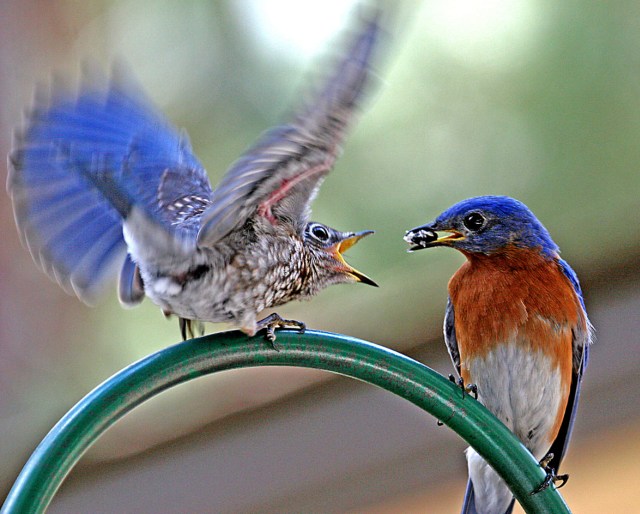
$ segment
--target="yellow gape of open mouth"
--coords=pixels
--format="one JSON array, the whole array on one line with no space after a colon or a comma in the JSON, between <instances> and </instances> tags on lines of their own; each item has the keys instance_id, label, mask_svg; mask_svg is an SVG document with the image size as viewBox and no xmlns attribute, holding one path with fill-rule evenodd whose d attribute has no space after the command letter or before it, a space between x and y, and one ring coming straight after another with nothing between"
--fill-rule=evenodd
<instances>
[{"instance_id":1,"label":"yellow gape of open mouth","mask_svg":"<svg viewBox=\"0 0 640 514\"><path fill-rule=\"evenodd\" d=\"M343 271L347 274L352 276L356 281L376 287L379 286L370 278L349 265L344 259L342 254L354 245L361 239L366 236L373 233L373 231L364 231L356 233L349 237L348 237L337 243L330 248L336 260L342 264L344 268Z\"/></svg>"}]
</instances>

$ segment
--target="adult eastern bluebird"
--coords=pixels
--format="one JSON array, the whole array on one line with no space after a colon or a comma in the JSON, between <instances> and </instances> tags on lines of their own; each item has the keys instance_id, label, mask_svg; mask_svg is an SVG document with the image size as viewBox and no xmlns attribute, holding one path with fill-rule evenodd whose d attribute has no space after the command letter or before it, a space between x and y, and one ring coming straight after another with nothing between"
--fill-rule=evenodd
<instances>
[{"instance_id":1,"label":"adult eastern bluebird","mask_svg":"<svg viewBox=\"0 0 640 514\"><path fill-rule=\"evenodd\" d=\"M76 95L56 87L48 98L37 97L35 108L27 115L26 128L17 136L9 161L8 190L12 199L17 226L36 263L65 289L90 304L105 284L119 274L119 299L125 306L134 306L147 296L167 315L178 315L183 338L202 322L230 322L251 336L266 327L268 339L275 340L274 328L290 324L303 329L305 324L271 315L257 322L257 314L264 309L312 296L331 284L360 282L376 286L375 282L346 263L341 254L372 231L342 232L309 220L310 204L335 161L347 129L359 107L372 75L371 62L380 32L378 12L366 14L332 72L307 98L290 123L270 129L233 164L214 191L204 169L193 153L185 133L176 131L134 85L121 76L113 77L107 87L84 84Z\"/></svg>"},{"instance_id":2,"label":"adult eastern bluebird","mask_svg":"<svg viewBox=\"0 0 640 514\"><path fill-rule=\"evenodd\" d=\"M450 280L444 327L445 340L454 365L464 384L475 384L479 400L509 428L547 469L548 475L540 490L559 478L564 483L568 477L555 475L567 448L576 413L582 375L587 364L589 344L592 340L592 328L586 312L577 276L567 263L559 257L559 249L545 228L525 205L514 199L502 196L483 196L465 200L444 211L433 222L408 231L404 239L412 245L410 251L438 246L446 246L459 250L467 259ZM497 514L512 512L514 500L505 483L472 448L467 448L469 480L462 513Z\"/></svg>"}]
</instances>

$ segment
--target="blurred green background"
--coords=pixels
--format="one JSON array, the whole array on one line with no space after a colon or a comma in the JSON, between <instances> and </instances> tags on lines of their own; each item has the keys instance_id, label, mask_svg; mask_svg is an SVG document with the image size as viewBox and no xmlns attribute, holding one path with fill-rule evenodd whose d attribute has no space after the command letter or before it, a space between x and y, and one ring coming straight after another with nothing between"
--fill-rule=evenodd
<instances>
[{"instance_id":1,"label":"blurred green background","mask_svg":"<svg viewBox=\"0 0 640 514\"><path fill-rule=\"evenodd\" d=\"M639 476L640 396L630 385L640 369L638 299L640 236L640 3L631 1L603 2L532 0L385 2L388 35L377 67L380 81L313 206L313 218L343 230L375 229L377 233L351 250L347 260L380 283L380 289L357 286L332 287L311 301L277 309L281 315L305 320L310 327L346 333L406 351L446 374L451 370L440 333L448 280L463 258L447 249L407 255L403 231L430 219L456 201L479 194L506 194L524 201L545 224L580 277L598 337L588 374L578 427L566 470L573 475L564 495L577 512L625 511ZM460 442L426 419L384 397L371 396L346 380L307 370L266 369L226 373L172 390L119 422L74 471L51 512L133 512L356 511L360 512L423 511L426 502L436 512L453 511L461 500L465 469ZM185 127L215 186L230 163L265 129L285 119L305 87L322 68L348 25L354 2L269 0L171 2L167 0L72 1L3 0L0 4L0 151L6 155L36 82L48 83L53 71L72 83L87 58L106 69L115 59L126 62L155 103L180 127ZM130 312L120 308L113 288L95 310L66 295L37 269L19 242L7 196L0 204L0 497L4 496L33 448L61 415L94 386L125 365L180 339L176 321L167 322L150 301ZM182 486L194 479L186 454L215 440L217 455L228 453L228 462L213 457L201 466L224 475L237 463L262 469L258 455L241 457L233 444L247 452L265 435L245 428L282 426L287 438L320 404L335 425L313 425L324 442L315 453L300 442L260 457L280 471L298 459L306 470L298 483L257 474L264 487L248 493L247 471L241 465L226 496L207 486L179 497ZM363 436L332 454L329 443L355 433ZM430 459L437 446L440 472L429 475ZM326 475L315 476L316 458L328 460ZM403 422L415 423L401 441L394 438ZM114 507L117 495L131 510ZM163 497L157 488L173 477ZM357 455L342 464L337 454ZM341 425L349 417L362 423ZM371 450L388 445L387 454Z\"/></svg>"}]
</instances>

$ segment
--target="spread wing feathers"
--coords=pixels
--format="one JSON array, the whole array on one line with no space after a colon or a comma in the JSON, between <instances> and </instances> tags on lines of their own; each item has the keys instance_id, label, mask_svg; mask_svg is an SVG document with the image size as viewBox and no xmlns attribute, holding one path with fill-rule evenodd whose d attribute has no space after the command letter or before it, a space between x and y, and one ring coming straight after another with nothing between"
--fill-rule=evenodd
<instances>
[{"instance_id":1,"label":"spread wing feathers","mask_svg":"<svg viewBox=\"0 0 640 514\"><path fill-rule=\"evenodd\" d=\"M108 87L98 87L96 77L85 77L85 81L76 95L64 88L53 86L50 95L41 89L36 94L35 107L26 116L25 128L16 135L13 150L9 157L10 172L7 187L12 199L16 221L22 238L38 265L66 290L74 293L85 302L91 303L109 280L113 279L126 254L126 246L122 231L123 220L134 203L159 226L172 231L172 225L158 203L158 192L166 169L187 169L192 177L180 192L208 198L211 192L204 170L192 154L187 140L172 128L132 84L121 77L114 78Z\"/></svg>"},{"instance_id":2,"label":"spread wing feathers","mask_svg":"<svg viewBox=\"0 0 640 514\"><path fill-rule=\"evenodd\" d=\"M461 371L460 364L460 357L458 345L456 337L455 326L455 317L454 308L450 298L448 298L445 312L444 327L443 327L445 342L453 364L459 376Z\"/></svg>"},{"instance_id":3,"label":"spread wing feathers","mask_svg":"<svg viewBox=\"0 0 640 514\"><path fill-rule=\"evenodd\" d=\"M554 454L554 458L550 461L549 466L557 471L567 450L576 417L580 394L582 377L588 363L589 347L593 340L593 328L588 318L585 308L581 288L577 276L571 267L563 259L558 259L559 266L571 283L582 308L578 324L573 330L573 369L571 386L566 411L559 432L549 451Z\"/></svg>"},{"instance_id":4,"label":"spread wing feathers","mask_svg":"<svg viewBox=\"0 0 640 514\"><path fill-rule=\"evenodd\" d=\"M232 231L238 229L257 212L273 223L283 222L293 224L297 230L306 222L310 203L323 179L331 169L337 156L347 128L356 111L371 73L371 63L374 46L380 31L377 12L363 24L334 71L298 112L291 123L271 129L231 167L213 194L211 206L205 211L198 237L198 245L213 245Z\"/></svg>"}]
</instances>

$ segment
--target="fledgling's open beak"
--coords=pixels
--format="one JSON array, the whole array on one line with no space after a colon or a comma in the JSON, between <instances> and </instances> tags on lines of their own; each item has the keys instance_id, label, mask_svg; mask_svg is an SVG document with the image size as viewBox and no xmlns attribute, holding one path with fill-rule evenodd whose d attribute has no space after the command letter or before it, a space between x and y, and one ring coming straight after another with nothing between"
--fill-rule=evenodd
<instances>
[{"instance_id":1,"label":"fledgling's open beak","mask_svg":"<svg viewBox=\"0 0 640 514\"><path fill-rule=\"evenodd\" d=\"M379 287L372 279L357 270L346 263L342 254L358 242L359 240L368 235L375 232L371 230L359 232L349 235L329 248L332 252L334 256L345 268L345 273L354 277L356 281L376 287Z\"/></svg>"},{"instance_id":2,"label":"fledgling's open beak","mask_svg":"<svg viewBox=\"0 0 640 514\"><path fill-rule=\"evenodd\" d=\"M452 242L464 239L463 234L451 229L435 230L433 225L428 224L411 229L405 233L404 240L412 245L408 251L411 252L422 249L438 246L447 246Z\"/></svg>"}]
</instances>

